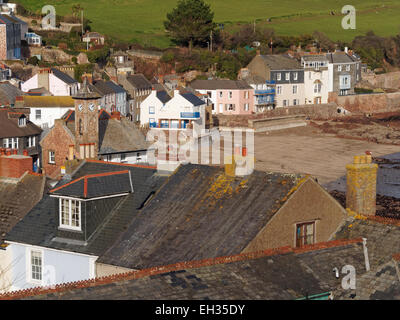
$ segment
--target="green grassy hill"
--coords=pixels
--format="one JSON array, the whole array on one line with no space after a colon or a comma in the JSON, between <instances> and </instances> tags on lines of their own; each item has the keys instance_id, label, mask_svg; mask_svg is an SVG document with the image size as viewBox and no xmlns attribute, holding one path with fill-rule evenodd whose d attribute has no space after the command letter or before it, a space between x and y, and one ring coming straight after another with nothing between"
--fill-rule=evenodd
<instances>
[{"instance_id":1,"label":"green grassy hill","mask_svg":"<svg viewBox=\"0 0 400 320\"><path fill-rule=\"evenodd\" d=\"M357 10L357 30L342 30L341 21L343 17L340 12L343 6L349 4L349 0L207 0L215 14L215 22L223 23L227 26L243 22L252 22L256 20L259 25L267 25L275 30L277 34L286 35L295 35L307 33L312 33L315 29L324 32L333 40L351 41L356 35L363 34L368 30L372 30L377 34L384 36L400 33L400 0L354 0L350 2ZM79 3L85 10L85 14L92 22L92 29L116 38L127 41L138 41L143 44L149 46L168 47L170 43L164 32L163 23L167 12L176 6L177 0L18 0L12 2L18 2L33 11L40 11L42 6L46 4L54 5L59 15L71 14L71 5ZM272 22L266 22L267 18L272 18ZM335 11L335 15L330 15L331 11Z\"/></svg>"}]
</instances>

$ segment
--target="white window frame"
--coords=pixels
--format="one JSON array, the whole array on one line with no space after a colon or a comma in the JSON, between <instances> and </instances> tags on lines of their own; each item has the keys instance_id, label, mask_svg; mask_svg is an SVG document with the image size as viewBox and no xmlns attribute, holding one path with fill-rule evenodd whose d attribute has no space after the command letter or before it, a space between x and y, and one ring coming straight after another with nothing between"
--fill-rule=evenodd
<instances>
[{"instance_id":1,"label":"white window frame","mask_svg":"<svg viewBox=\"0 0 400 320\"><path fill-rule=\"evenodd\" d=\"M298 80L298 72L296 72L292 75L294 76L294 80Z\"/></svg>"},{"instance_id":2,"label":"white window frame","mask_svg":"<svg viewBox=\"0 0 400 320\"><path fill-rule=\"evenodd\" d=\"M81 231L82 229L81 230L82 222L81 224L82 218L82 210L81 201L73 198L66 198L62 197L64 198L59 198L59 228L77 231ZM78 220L79 226L72 226L72 201L74 201L79 204L79 209ZM62 217L62 201L68 201L68 217L69 223L67 224L63 224Z\"/></svg>"},{"instance_id":3,"label":"white window frame","mask_svg":"<svg viewBox=\"0 0 400 320\"><path fill-rule=\"evenodd\" d=\"M149 106L149 114L155 114L155 107L153 106Z\"/></svg>"},{"instance_id":4,"label":"white window frame","mask_svg":"<svg viewBox=\"0 0 400 320\"><path fill-rule=\"evenodd\" d=\"M232 91L229 91L229 99L232 99L233 95Z\"/></svg>"},{"instance_id":5,"label":"white window frame","mask_svg":"<svg viewBox=\"0 0 400 320\"><path fill-rule=\"evenodd\" d=\"M282 86L277 86L276 89L277 95L283 94L282 93Z\"/></svg>"},{"instance_id":6,"label":"white window frame","mask_svg":"<svg viewBox=\"0 0 400 320\"><path fill-rule=\"evenodd\" d=\"M26 248L26 277L27 282L33 284L42 285L43 282L43 278L44 274L43 275L44 267L44 252L42 249L34 248ZM41 273L41 279L34 279L32 276L32 254L33 252L38 253L40 254L41 260L41 270L40 275Z\"/></svg>"},{"instance_id":7,"label":"white window frame","mask_svg":"<svg viewBox=\"0 0 400 320\"><path fill-rule=\"evenodd\" d=\"M249 105L250 104L246 103L244 105L244 111L249 111Z\"/></svg>"},{"instance_id":8,"label":"white window frame","mask_svg":"<svg viewBox=\"0 0 400 320\"><path fill-rule=\"evenodd\" d=\"M126 154L125 153L121 153L120 156L120 162L123 163L127 162L126 158Z\"/></svg>"},{"instance_id":9,"label":"white window frame","mask_svg":"<svg viewBox=\"0 0 400 320\"><path fill-rule=\"evenodd\" d=\"M55 164L55 151L53 151L49 150L49 156L48 163L53 164Z\"/></svg>"},{"instance_id":10,"label":"white window frame","mask_svg":"<svg viewBox=\"0 0 400 320\"><path fill-rule=\"evenodd\" d=\"M342 70L342 65L338 65L338 72L341 72Z\"/></svg>"},{"instance_id":11,"label":"white window frame","mask_svg":"<svg viewBox=\"0 0 400 320\"><path fill-rule=\"evenodd\" d=\"M297 94L297 85L293 85L293 86L292 90L293 94Z\"/></svg>"},{"instance_id":12,"label":"white window frame","mask_svg":"<svg viewBox=\"0 0 400 320\"><path fill-rule=\"evenodd\" d=\"M285 75L285 80L288 81L290 80L290 74L288 71Z\"/></svg>"},{"instance_id":13,"label":"white window frame","mask_svg":"<svg viewBox=\"0 0 400 320\"><path fill-rule=\"evenodd\" d=\"M22 117L18 119L18 126L23 127L21 126L26 126L26 117Z\"/></svg>"},{"instance_id":14,"label":"white window frame","mask_svg":"<svg viewBox=\"0 0 400 320\"><path fill-rule=\"evenodd\" d=\"M29 149L30 147L34 147L35 145L35 136L29 136L28 139L28 145Z\"/></svg>"},{"instance_id":15,"label":"white window frame","mask_svg":"<svg viewBox=\"0 0 400 320\"><path fill-rule=\"evenodd\" d=\"M281 81L281 73L277 73L276 77L277 75L277 81Z\"/></svg>"},{"instance_id":16,"label":"white window frame","mask_svg":"<svg viewBox=\"0 0 400 320\"><path fill-rule=\"evenodd\" d=\"M41 114L42 116L41 111L43 110L39 109L36 109L35 112L35 119L37 120L41 120Z\"/></svg>"},{"instance_id":17,"label":"white window frame","mask_svg":"<svg viewBox=\"0 0 400 320\"><path fill-rule=\"evenodd\" d=\"M351 67L350 64L347 64L346 67L346 71L350 71Z\"/></svg>"}]
</instances>

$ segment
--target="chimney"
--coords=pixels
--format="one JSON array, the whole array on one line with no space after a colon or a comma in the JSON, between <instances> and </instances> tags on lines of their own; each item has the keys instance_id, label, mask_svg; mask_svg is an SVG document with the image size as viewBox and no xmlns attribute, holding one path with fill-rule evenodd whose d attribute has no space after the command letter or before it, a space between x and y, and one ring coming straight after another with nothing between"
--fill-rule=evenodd
<instances>
[{"instance_id":1,"label":"chimney","mask_svg":"<svg viewBox=\"0 0 400 320\"><path fill-rule=\"evenodd\" d=\"M348 53L348 47L346 45L344 52L345 50L345 53Z\"/></svg>"},{"instance_id":2,"label":"chimney","mask_svg":"<svg viewBox=\"0 0 400 320\"><path fill-rule=\"evenodd\" d=\"M32 171L33 162L31 156L19 155L2 155L0 158L0 177L13 178L19 178L27 171Z\"/></svg>"},{"instance_id":3,"label":"chimney","mask_svg":"<svg viewBox=\"0 0 400 320\"><path fill-rule=\"evenodd\" d=\"M93 84L93 75L88 73L84 73L82 76L82 82L84 82L85 77L87 81L87 83L92 84Z\"/></svg>"},{"instance_id":4,"label":"chimney","mask_svg":"<svg viewBox=\"0 0 400 320\"><path fill-rule=\"evenodd\" d=\"M346 207L358 214L369 215L375 215L376 211L376 186L378 165L373 163L372 162L372 156L367 154L368 155L355 156L352 164L346 165L347 173Z\"/></svg>"}]
</instances>

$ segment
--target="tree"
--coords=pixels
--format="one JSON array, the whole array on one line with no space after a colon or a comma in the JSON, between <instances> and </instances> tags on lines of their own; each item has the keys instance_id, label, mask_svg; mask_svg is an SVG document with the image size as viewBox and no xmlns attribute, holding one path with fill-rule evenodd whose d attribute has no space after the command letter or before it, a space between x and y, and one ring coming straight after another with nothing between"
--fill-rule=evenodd
<instances>
[{"instance_id":1,"label":"tree","mask_svg":"<svg viewBox=\"0 0 400 320\"><path fill-rule=\"evenodd\" d=\"M214 22L213 23L214 14L211 10L209 5L202 0L179 0L177 7L167 14L167 19L164 23L166 30L171 33L174 42L181 45L188 45L191 51L193 45L205 45L210 39L211 32L213 32L216 26Z\"/></svg>"}]
</instances>

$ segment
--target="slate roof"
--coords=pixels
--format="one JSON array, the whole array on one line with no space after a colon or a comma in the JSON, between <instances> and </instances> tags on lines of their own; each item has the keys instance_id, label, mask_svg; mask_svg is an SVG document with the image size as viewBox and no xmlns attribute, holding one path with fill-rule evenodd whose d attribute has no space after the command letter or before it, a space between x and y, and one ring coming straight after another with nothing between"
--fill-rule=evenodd
<instances>
[{"instance_id":1,"label":"slate roof","mask_svg":"<svg viewBox=\"0 0 400 320\"><path fill-rule=\"evenodd\" d=\"M88 175L127 170L129 170L131 174L134 193L121 197L119 201L114 208L110 208L110 213L101 228L97 229L88 241L87 245L64 242L59 242L55 239L56 235L56 224L55 201L47 193L41 200L6 236L6 240L57 249L99 256L105 251L117 240L118 236L126 230L126 226L137 215L151 193L155 192L167 178L156 174L156 169L147 167L122 165L117 163L110 163L99 161L85 161L71 177L72 180ZM61 185L67 183L67 181L60 181Z\"/></svg>"},{"instance_id":2,"label":"slate roof","mask_svg":"<svg viewBox=\"0 0 400 320\"><path fill-rule=\"evenodd\" d=\"M400 253L400 220L380 218L381 217L371 217L367 219L355 219L350 216L346 222L335 235L335 239L349 239L355 237L362 237L367 238L368 251L371 269L375 269L379 266L390 261L393 254Z\"/></svg>"},{"instance_id":3,"label":"slate roof","mask_svg":"<svg viewBox=\"0 0 400 320\"><path fill-rule=\"evenodd\" d=\"M27 174L18 182L12 182L7 179L0 179L0 243L2 242L6 233L10 231L14 225L24 217L41 198L42 196L45 178L42 176Z\"/></svg>"},{"instance_id":4,"label":"slate roof","mask_svg":"<svg viewBox=\"0 0 400 320\"><path fill-rule=\"evenodd\" d=\"M171 98L166 91L162 90L163 91L157 91L156 94L157 98L164 104L168 102Z\"/></svg>"},{"instance_id":5,"label":"slate roof","mask_svg":"<svg viewBox=\"0 0 400 320\"><path fill-rule=\"evenodd\" d=\"M200 165L188 164L182 166L169 178L167 183L161 188L139 216L133 218L125 233L120 238L103 256L99 258L99 262L135 269L142 269L152 266L159 266L184 261L188 261L237 254L241 252L250 243L284 203L284 198L303 176L255 171L249 176L232 178L225 175L223 168Z\"/></svg>"},{"instance_id":6,"label":"slate roof","mask_svg":"<svg viewBox=\"0 0 400 320\"><path fill-rule=\"evenodd\" d=\"M131 175L129 170L122 171L103 174L97 174L84 176L63 185L50 191L51 194L56 195L66 196L91 199L92 198L133 192L133 188L131 179Z\"/></svg>"},{"instance_id":7,"label":"slate roof","mask_svg":"<svg viewBox=\"0 0 400 320\"><path fill-rule=\"evenodd\" d=\"M205 90L209 89L211 90L226 89L236 90L247 89L252 89L252 87L247 84L246 81L242 80L202 80L198 79L191 82L190 87L197 90L201 90L201 89Z\"/></svg>"},{"instance_id":8,"label":"slate roof","mask_svg":"<svg viewBox=\"0 0 400 320\"><path fill-rule=\"evenodd\" d=\"M186 265L182 264L168 267L152 275L152 269L142 272L129 274L114 278L106 279L98 284L87 282L74 287L74 283L58 289L49 290L51 293L26 297L30 299L78 299L82 300L91 299L99 299L128 300L132 299L175 300L261 300L294 300L321 294L326 294L340 286L341 279L336 279L332 270L336 266L351 264L363 273L364 264L362 246L359 242L347 243L332 245L328 242L325 247L311 247L304 251L289 250L285 252L275 252L268 251L252 255L243 254L236 256L196 262Z\"/></svg>"},{"instance_id":9,"label":"slate roof","mask_svg":"<svg viewBox=\"0 0 400 320\"><path fill-rule=\"evenodd\" d=\"M295 70L302 69L300 62L295 59L287 55L260 55L266 65L272 70Z\"/></svg>"},{"instance_id":10,"label":"slate roof","mask_svg":"<svg viewBox=\"0 0 400 320\"><path fill-rule=\"evenodd\" d=\"M180 95L186 99L188 101L195 106L205 105L205 102L192 93L180 93Z\"/></svg>"},{"instance_id":11,"label":"slate roof","mask_svg":"<svg viewBox=\"0 0 400 320\"><path fill-rule=\"evenodd\" d=\"M20 127L18 125L18 120L19 116L17 117L8 116L13 114L13 110L9 108L0 108L0 138L15 137L22 137L27 136L38 135L43 131L37 126L28 120L26 122L26 126Z\"/></svg>"},{"instance_id":12,"label":"slate roof","mask_svg":"<svg viewBox=\"0 0 400 320\"><path fill-rule=\"evenodd\" d=\"M124 89L113 82L111 81L96 81L92 86L102 95L114 94L119 93L125 93L126 91Z\"/></svg>"},{"instance_id":13,"label":"slate roof","mask_svg":"<svg viewBox=\"0 0 400 320\"><path fill-rule=\"evenodd\" d=\"M302 56L302 59L305 61L327 61L328 59L325 55L321 54L308 54L310 55L306 55Z\"/></svg>"},{"instance_id":14,"label":"slate roof","mask_svg":"<svg viewBox=\"0 0 400 320\"><path fill-rule=\"evenodd\" d=\"M15 104L16 97L21 96L24 94L21 90L14 86L9 83L0 83L0 104L3 105L10 105Z\"/></svg>"},{"instance_id":15,"label":"slate roof","mask_svg":"<svg viewBox=\"0 0 400 320\"><path fill-rule=\"evenodd\" d=\"M326 57L328 58L329 63L350 63L357 62L358 60L357 58L348 54L344 52L335 52L333 53L326 53Z\"/></svg>"},{"instance_id":16,"label":"slate roof","mask_svg":"<svg viewBox=\"0 0 400 320\"><path fill-rule=\"evenodd\" d=\"M55 68L51 68L52 74L64 82L68 84L73 84L78 82L67 74Z\"/></svg>"},{"instance_id":17,"label":"slate roof","mask_svg":"<svg viewBox=\"0 0 400 320\"><path fill-rule=\"evenodd\" d=\"M103 108L99 113L99 148L98 153L102 155L116 153L146 150L151 144L151 142L146 141L144 134L137 128L128 121L124 119L119 120L111 119L109 114ZM66 126L72 135L74 137L75 127L75 110L70 110L61 117L66 121Z\"/></svg>"},{"instance_id":18,"label":"slate roof","mask_svg":"<svg viewBox=\"0 0 400 320\"><path fill-rule=\"evenodd\" d=\"M127 78L128 82L134 87L137 89L152 89L152 85L150 81L148 81L146 77L142 74L136 74L132 75L129 75Z\"/></svg>"}]
</instances>

